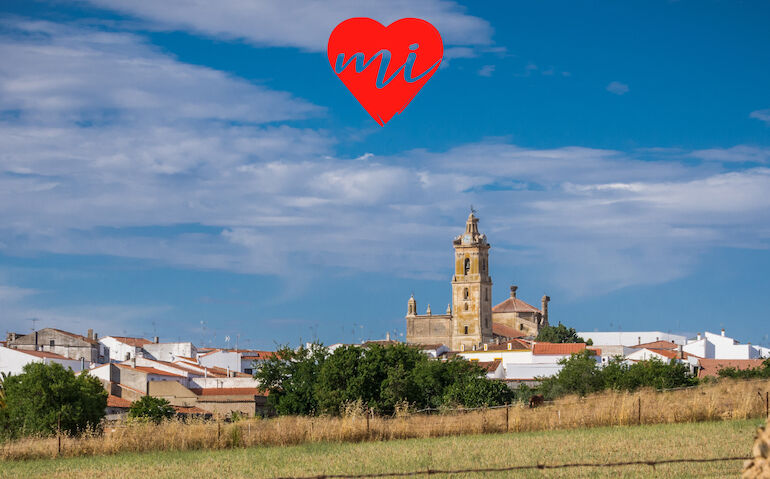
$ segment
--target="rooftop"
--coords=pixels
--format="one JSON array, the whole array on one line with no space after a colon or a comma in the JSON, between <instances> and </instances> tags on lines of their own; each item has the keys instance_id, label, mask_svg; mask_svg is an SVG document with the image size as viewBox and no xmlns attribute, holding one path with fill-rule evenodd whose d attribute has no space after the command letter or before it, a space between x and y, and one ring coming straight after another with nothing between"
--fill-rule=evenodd
<instances>
[{"instance_id":1,"label":"rooftop","mask_svg":"<svg viewBox=\"0 0 770 479\"><path fill-rule=\"evenodd\" d=\"M540 313L541 311L537 308L517 298L510 297L492 308L492 313ZM493 331L494 329L494 323L493 325Z\"/></svg>"},{"instance_id":2,"label":"rooftop","mask_svg":"<svg viewBox=\"0 0 770 479\"><path fill-rule=\"evenodd\" d=\"M532 349L533 355L569 355L581 352L586 349L586 343L555 343L535 342Z\"/></svg>"}]
</instances>

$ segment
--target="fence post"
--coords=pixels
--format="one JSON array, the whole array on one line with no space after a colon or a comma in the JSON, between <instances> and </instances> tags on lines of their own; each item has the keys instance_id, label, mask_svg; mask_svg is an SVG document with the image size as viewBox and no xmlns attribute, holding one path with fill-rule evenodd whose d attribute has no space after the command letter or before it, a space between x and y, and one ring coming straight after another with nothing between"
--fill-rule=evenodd
<instances>
[{"instance_id":1,"label":"fence post","mask_svg":"<svg viewBox=\"0 0 770 479\"><path fill-rule=\"evenodd\" d=\"M641 396L639 396L638 399L638 424L642 425L641 414Z\"/></svg>"},{"instance_id":2,"label":"fence post","mask_svg":"<svg viewBox=\"0 0 770 479\"><path fill-rule=\"evenodd\" d=\"M59 411L57 421L57 441L58 439L57 455L61 455L61 411Z\"/></svg>"},{"instance_id":3,"label":"fence post","mask_svg":"<svg viewBox=\"0 0 770 479\"><path fill-rule=\"evenodd\" d=\"M217 442L219 442L221 434L221 423L218 419L217 424Z\"/></svg>"},{"instance_id":4,"label":"fence post","mask_svg":"<svg viewBox=\"0 0 770 479\"><path fill-rule=\"evenodd\" d=\"M506 404L506 432L509 432L509 412L510 404Z\"/></svg>"},{"instance_id":5,"label":"fence post","mask_svg":"<svg viewBox=\"0 0 770 479\"><path fill-rule=\"evenodd\" d=\"M366 416L366 428L367 438L371 437L370 436L370 411L367 411Z\"/></svg>"},{"instance_id":6,"label":"fence post","mask_svg":"<svg viewBox=\"0 0 770 479\"><path fill-rule=\"evenodd\" d=\"M766 418L770 418L770 392L766 391Z\"/></svg>"}]
</instances>

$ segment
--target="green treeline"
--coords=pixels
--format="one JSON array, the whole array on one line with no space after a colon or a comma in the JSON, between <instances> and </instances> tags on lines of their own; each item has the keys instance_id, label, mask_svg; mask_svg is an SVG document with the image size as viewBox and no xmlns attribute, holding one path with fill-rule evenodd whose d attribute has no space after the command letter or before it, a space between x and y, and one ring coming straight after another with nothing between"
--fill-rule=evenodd
<instances>
[{"instance_id":1,"label":"green treeline","mask_svg":"<svg viewBox=\"0 0 770 479\"><path fill-rule=\"evenodd\" d=\"M407 406L415 409L449 407L478 407L504 404L514 399L514 393L502 382L487 379L484 371L477 365L460 358L443 361L431 360L416 348L401 344L388 346L373 345L368 347L342 346L330 354L322 345L314 344L308 348L302 347L296 350L286 347L280 348L274 357L262 363L255 376L269 393L268 401L278 414L286 415L290 414L313 415L325 414L338 415L350 404L357 402L379 414L392 414L398 408Z\"/></svg>"}]
</instances>

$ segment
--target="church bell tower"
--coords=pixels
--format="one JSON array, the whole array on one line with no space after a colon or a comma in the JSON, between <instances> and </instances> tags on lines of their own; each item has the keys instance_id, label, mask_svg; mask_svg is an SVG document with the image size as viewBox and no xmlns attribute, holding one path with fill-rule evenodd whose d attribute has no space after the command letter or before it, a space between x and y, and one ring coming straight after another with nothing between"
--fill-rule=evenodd
<instances>
[{"instance_id":1,"label":"church bell tower","mask_svg":"<svg viewBox=\"0 0 770 479\"><path fill-rule=\"evenodd\" d=\"M492 342L492 299L491 295L492 281L489 275L488 253L490 248L485 235L478 232L478 220L472 210L467 220L465 232L454 239L453 244L455 252L455 265L452 283L452 350L458 351L462 349L470 350L479 344Z\"/></svg>"}]
</instances>

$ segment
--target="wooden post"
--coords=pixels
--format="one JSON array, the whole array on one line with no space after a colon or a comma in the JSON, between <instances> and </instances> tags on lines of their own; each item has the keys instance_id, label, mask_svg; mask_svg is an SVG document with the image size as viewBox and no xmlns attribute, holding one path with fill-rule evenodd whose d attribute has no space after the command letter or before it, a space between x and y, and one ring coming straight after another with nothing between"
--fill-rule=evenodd
<instances>
[{"instance_id":1,"label":"wooden post","mask_svg":"<svg viewBox=\"0 0 770 479\"><path fill-rule=\"evenodd\" d=\"M369 438L370 434L370 413L371 412L367 411L366 418L366 426L367 438Z\"/></svg>"},{"instance_id":2,"label":"wooden post","mask_svg":"<svg viewBox=\"0 0 770 479\"><path fill-rule=\"evenodd\" d=\"M641 396L639 396L638 399L638 424L642 425L641 412Z\"/></svg>"},{"instance_id":3,"label":"wooden post","mask_svg":"<svg viewBox=\"0 0 770 479\"><path fill-rule=\"evenodd\" d=\"M219 442L221 435L221 423L218 419L217 421L217 442Z\"/></svg>"},{"instance_id":4,"label":"wooden post","mask_svg":"<svg viewBox=\"0 0 770 479\"><path fill-rule=\"evenodd\" d=\"M510 405L508 404L506 404L506 410L505 408L506 414L506 432L509 432L509 411Z\"/></svg>"},{"instance_id":5,"label":"wooden post","mask_svg":"<svg viewBox=\"0 0 770 479\"><path fill-rule=\"evenodd\" d=\"M61 412L60 410L58 414L57 425L57 434L58 444L57 455L61 455Z\"/></svg>"},{"instance_id":6,"label":"wooden post","mask_svg":"<svg viewBox=\"0 0 770 479\"><path fill-rule=\"evenodd\" d=\"M770 418L770 392L767 392L766 390L766 417L769 418Z\"/></svg>"}]
</instances>

